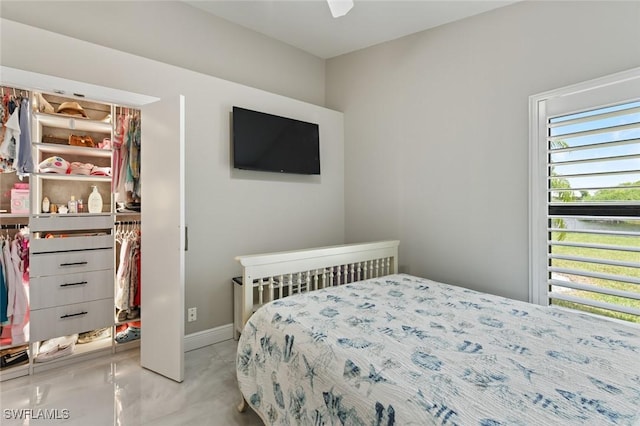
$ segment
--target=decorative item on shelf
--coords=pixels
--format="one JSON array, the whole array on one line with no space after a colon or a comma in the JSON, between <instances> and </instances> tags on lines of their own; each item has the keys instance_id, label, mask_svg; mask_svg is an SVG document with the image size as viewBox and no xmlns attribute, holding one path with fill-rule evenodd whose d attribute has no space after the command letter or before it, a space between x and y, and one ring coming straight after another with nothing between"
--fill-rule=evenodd
<instances>
[{"instance_id":1,"label":"decorative item on shelf","mask_svg":"<svg viewBox=\"0 0 640 426\"><path fill-rule=\"evenodd\" d=\"M77 214L78 212L77 206L77 202L75 198L75 196L71 196L71 198L68 202L68 213L73 214Z\"/></svg>"},{"instance_id":2,"label":"decorative item on shelf","mask_svg":"<svg viewBox=\"0 0 640 426\"><path fill-rule=\"evenodd\" d=\"M83 213L84 211L84 206L82 198L75 201L77 201L77 212L79 213Z\"/></svg>"},{"instance_id":3,"label":"decorative item on shelf","mask_svg":"<svg viewBox=\"0 0 640 426\"><path fill-rule=\"evenodd\" d=\"M51 203L50 206L50 213L52 214L56 214L58 211L57 205L53 203Z\"/></svg>"},{"instance_id":4,"label":"decorative item on shelf","mask_svg":"<svg viewBox=\"0 0 640 426\"><path fill-rule=\"evenodd\" d=\"M42 204L42 213L49 213L50 209L50 202L47 196L46 195L43 199Z\"/></svg>"},{"instance_id":5,"label":"decorative item on shelf","mask_svg":"<svg viewBox=\"0 0 640 426\"><path fill-rule=\"evenodd\" d=\"M48 158L41 162L38 166L40 173L48 173L67 174L70 169L70 164L65 160L62 157L54 156Z\"/></svg>"},{"instance_id":6,"label":"decorative item on shelf","mask_svg":"<svg viewBox=\"0 0 640 426\"><path fill-rule=\"evenodd\" d=\"M45 135L41 138L43 143L54 144L66 144L68 143L68 139L64 138L56 137L52 135Z\"/></svg>"},{"instance_id":7,"label":"decorative item on shelf","mask_svg":"<svg viewBox=\"0 0 640 426\"><path fill-rule=\"evenodd\" d=\"M102 197L98 191L97 187L94 185L92 185L92 191L88 198L88 209L89 213L102 213L103 202Z\"/></svg>"},{"instance_id":8,"label":"decorative item on shelf","mask_svg":"<svg viewBox=\"0 0 640 426\"><path fill-rule=\"evenodd\" d=\"M61 214L67 214L68 212L68 207L64 205L59 205L57 211Z\"/></svg>"},{"instance_id":9,"label":"decorative item on shelf","mask_svg":"<svg viewBox=\"0 0 640 426\"><path fill-rule=\"evenodd\" d=\"M92 148L95 147L95 144L92 137L86 135L82 136L76 135L71 134L69 137L69 145L74 146L88 147Z\"/></svg>"},{"instance_id":10,"label":"decorative item on shelf","mask_svg":"<svg viewBox=\"0 0 640 426\"><path fill-rule=\"evenodd\" d=\"M88 117L86 113L80 104L76 102L68 101L70 102L63 102L58 108L57 113L61 114L81 116L86 118Z\"/></svg>"}]
</instances>

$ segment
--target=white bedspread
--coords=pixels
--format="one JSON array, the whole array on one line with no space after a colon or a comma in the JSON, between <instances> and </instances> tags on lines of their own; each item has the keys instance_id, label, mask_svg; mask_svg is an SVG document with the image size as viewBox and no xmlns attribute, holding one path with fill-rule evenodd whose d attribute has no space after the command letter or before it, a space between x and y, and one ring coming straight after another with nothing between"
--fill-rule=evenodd
<instances>
[{"instance_id":1,"label":"white bedspread","mask_svg":"<svg viewBox=\"0 0 640 426\"><path fill-rule=\"evenodd\" d=\"M242 394L267 424L302 425L570 425L640 425L640 329L633 326L550 307L537 306L400 274L288 297L263 306L249 320L239 340L237 359L237 376Z\"/></svg>"}]
</instances>

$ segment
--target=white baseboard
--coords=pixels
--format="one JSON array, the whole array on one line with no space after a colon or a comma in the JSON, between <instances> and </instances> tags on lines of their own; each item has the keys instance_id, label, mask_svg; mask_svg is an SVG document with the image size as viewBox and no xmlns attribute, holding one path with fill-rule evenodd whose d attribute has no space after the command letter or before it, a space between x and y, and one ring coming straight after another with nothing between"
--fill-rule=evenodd
<instances>
[{"instance_id":1,"label":"white baseboard","mask_svg":"<svg viewBox=\"0 0 640 426\"><path fill-rule=\"evenodd\" d=\"M218 327L198 332L185 335L184 340L184 351L186 352L217 343L227 340L233 339L233 324L227 324Z\"/></svg>"}]
</instances>

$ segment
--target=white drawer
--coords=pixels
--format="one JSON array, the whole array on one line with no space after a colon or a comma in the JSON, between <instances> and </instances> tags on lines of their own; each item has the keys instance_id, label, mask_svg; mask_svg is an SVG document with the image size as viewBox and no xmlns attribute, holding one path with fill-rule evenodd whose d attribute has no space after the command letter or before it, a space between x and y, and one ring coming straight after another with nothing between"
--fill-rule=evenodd
<instances>
[{"instance_id":1,"label":"white drawer","mask_svg":"<svg viewBox=\"0 0 640 426\"><path fill-rule=\"evenodd\" d=\"M105 248L113 248L114 244L114 238L112 234L102 235L80 236L72 235L62 238L33 238L30 242L30 254L61 251L78 250Z\"/></svg>"},{"instance_id":2,"label":"white drawer","mask_svg":"<svg viewBox=\"0 0 640 426\"><path fill-rule=\"evenodd\" d=\"M38 341L61 336L73 334L113 325L114 321L114 300L111 298L88 302L68 305L30 311L30 341Z\"/></svg>"},{"instance_id":3,"label":"white drawer","mask_svg":"<svg viewBox=\"0 0 640 426\"><path fill-rule=\"evenodd\" d=\"M79 273L30 278L30 305L32 310L102 299L113 297L114 291L114 270L109 270L95 271Z\"/></svg>"},{"instance_id":4,"label":"white drawer","mask_svg":"<svg viewBox=\"0 0 640 426\"><path fill-rule=\"evenodd\" d=\"M30 257L30 277L45 276L76 273L109 269L114 270L114 249L98 249L96 250L72 251L67 252L36 254Z\"/></svg>"},{"instance_id":5,"label":"white drawer","mask_svg":"<svg viewBox=\"0 0 640 426\"><path fill-rule=\"evenodd\" d=\"M30 217L29 227L32 232L49 231L82 230L93 229L108 229L113 227L114 223L114 216L110 214L92 214L85 213L76 215L68 214L41 214Z\"/></svg>"}]
</instances>

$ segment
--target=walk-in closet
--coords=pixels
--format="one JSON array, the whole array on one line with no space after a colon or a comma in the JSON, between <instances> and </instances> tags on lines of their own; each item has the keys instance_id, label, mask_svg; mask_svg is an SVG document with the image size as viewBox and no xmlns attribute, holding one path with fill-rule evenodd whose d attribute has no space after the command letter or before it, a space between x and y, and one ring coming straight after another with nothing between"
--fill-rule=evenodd
<instances>
[{"instance_id":1,"label":"walk-in closet","mask_svg":"<svg viewBox=\"0 0 640 426\"><path fill-rule=\"evenodd\" d=\"M107 100L109 89L89 87L88 93L78 91L84 85L40 75L36 78L19 70L3 69L0 147L0 249L0 297L0 380L6 380L141 346L146 333L145 322L154 323L154 310L145 318L143 271L144 262L158 262L153 250L143 251L146 242L143 209L144 149L142 128L145 123L141 106L152 99L146 99L137 106ZM155 350L158 332L152 329L148 341L151 350L141 349L141 358ZM152 354L149 368L181 382L181 369L174 375L160 371ZM148 299L152 305L157 288L150 286ZM49 91L42 87L43 78L50 84ZM23 84L10 84L11 77ZM153 151L153 139L149 138L149 148ZM152 164L148 170L153 173L156 168Z\"/></svg>"}]
</instances>

